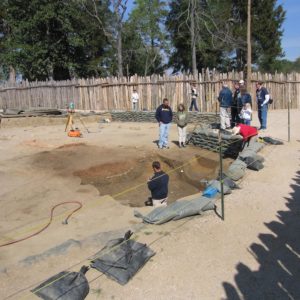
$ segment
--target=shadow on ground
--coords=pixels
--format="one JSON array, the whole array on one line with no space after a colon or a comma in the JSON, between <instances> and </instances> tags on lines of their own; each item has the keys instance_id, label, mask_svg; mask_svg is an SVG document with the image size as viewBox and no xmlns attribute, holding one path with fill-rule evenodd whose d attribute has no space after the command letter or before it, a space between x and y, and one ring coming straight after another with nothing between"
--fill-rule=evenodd
<instances>
[{"instance_id":1,"label":"shadow on ground","mask_svg":"<svg viewBox=\"0 0 300 300\"><path fill-rule=\"evenodd\" d=\"M278 219L281 221L274 221L265 224L272 232L272 234L259 234L261 244L253 243L250 247L249 252L253 255L260 265L259 271L252 271L249 267L242 263L237 264L237 274L235 278L236 287L227 282L222 282L226 293L227 299L244 299L248 300L257 299L300 299L300 240L299 236L300 230L300 171L298 171L296 177L292 180L295 182L291 185L293 191L288 198L284 198L287 200L286 205L289 210L285 211L278 211Z\"/></svg>"}]
</instances>

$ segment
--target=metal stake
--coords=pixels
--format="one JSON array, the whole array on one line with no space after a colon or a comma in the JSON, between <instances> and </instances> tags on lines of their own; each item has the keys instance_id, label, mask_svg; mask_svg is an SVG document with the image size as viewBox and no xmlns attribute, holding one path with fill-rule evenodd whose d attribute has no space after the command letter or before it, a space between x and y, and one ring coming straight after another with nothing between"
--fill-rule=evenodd
<instances>
[{"instance_id":1,"label":"metal stake","mask_svg":"<svg viewBox=\"0 0 300 300\"><path fill-rule=\"evenodd\" d=\"M288 142L290 142L290 102L288 99Z\"/></svg>"},{"instance_id":2,"label":"metal stake","mask_svg":"<svg viewBox=\"0 0 300 300\"><path fill-rule=\"evenodd\" d=\"M222 146L222 142L220 130L219 131L219 150L220 168L220 176L221 194L221 207L222 213L221 217L223 221L225 220L224 209L224 197L223 180L223 161Z\"/></svg>"}]
</instances>

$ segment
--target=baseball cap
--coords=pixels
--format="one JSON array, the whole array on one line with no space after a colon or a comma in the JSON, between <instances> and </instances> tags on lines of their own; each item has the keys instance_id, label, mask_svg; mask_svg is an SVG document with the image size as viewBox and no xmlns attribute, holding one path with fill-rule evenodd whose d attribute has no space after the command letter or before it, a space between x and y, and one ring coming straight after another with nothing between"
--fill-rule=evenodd
<instances>
[{"instance_id":1,"label":"baseball cap","mask_svg":"<svg viewBox=\"0 0 300 300\"><path fill-rule=\"evenodd\" d=\"M244 84L244 80L240 80L239 83L240 84L244 85L242 84Z\"/></svg>"}]
</instances>

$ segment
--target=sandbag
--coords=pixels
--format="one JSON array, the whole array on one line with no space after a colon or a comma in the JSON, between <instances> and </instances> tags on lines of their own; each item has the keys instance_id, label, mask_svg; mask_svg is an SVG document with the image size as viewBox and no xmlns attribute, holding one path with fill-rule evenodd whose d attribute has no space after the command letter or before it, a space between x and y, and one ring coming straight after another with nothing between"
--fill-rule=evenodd
<instances>
[{"instance_id":1,"label":"sandbag","mask_svg":"<svg viewBox=\"0 0 300 300\"><path fill-rule=\"evenodd\" d=\"M140 213L138 211L134 211L135 217L142 218L143 222L151 224L159 225L167 222L171 220L178 220L182 218L195 215L200 214L204 211L214 209L215 200L200 195L196 195L194 199L190 200L180 200L176 201L165 207L158 207L153 210L148 214L144 216Z\"/></svg>"},{"instance_id":2,"label":"sandbag","mask_svg":"<svg viewBox=\"0 0 300 300\"><path fill-rule=\"evenodd\" d=\"M213 187L217 189L220 194L221 192L221 184L219 180L213 180L208 183L208 184L209 187ZM231 192L231 191L230 187L226 185L224 181L223 182L223 191L224 195L230 194Z\"/></svg>"},{"instance_id":3,"label":"sandbag","mask_svg":"<svg viewBox=\"0 0 300 300\"><path fill-rule=\"evenodd\" d=\"M260 151L264 146L264 144L256 141L251 141L251 139L249 145L247 142L245 145L244 150L246 149L254 151L256 153Z\"/></svg>"},{"instance_id":4,"label":"sandbag","mask_svg":"<svg viewBox=\"0 0 300 300\"><path fill-rule=\"evenodd\" d=\"M241 160L240 159L236 159L229 167L225 174L227 176L231 179L235 181L236 181L242 178L245 174L245 169L247 168L247 164Z\"/></svg>"},{"instance_id":5,"label":"sandbag","mask_svg":"<svg viewBox=\"0 0 300 300\"><path fill-rule=\"evenodd\" d=\"M242 149L244 150L240 152L238 157L241 159L243 159L247 157L253 157L256 153L256 152L250 149L246 148L244 149Z\"/></svg>"},{"instance_id":6,"label":"sandbag","mask_svg":"<svg viewBox=\"0 0 300 300\"><path fill-rule=\"evenodd\" d=\"M262 162L251 157L247 157L244 161L247 165L247 167L248 169L258 171L264 168L264 166Z\"/></svg>"},{"instance_id":7,"label":"sandbag","mask_svg":"<svg viewBox=\"0 0 300 300\"><path fill-rule=\"evenodd\" d=\"M285 144L283 142L273 138L269 137L263 137L263 139L262 137L263 141L269 144L276 145L281 145Z\"/></svg>"},{"instance_id":8,"label":"sandbag","mask_svg":"<svg viewBox=\"0 0 300 300\"><path fill-rule=\"evenodd\" d=\"M145 244L140 243L130 239L132 234L129 230L123 238L116 239L109 241L105 247L97 253L91 263L91 267L105 274L116 281L121 285L125 285L151 257L155 255L155 252L152 250Z\"/></svg>"},{"instance_id":9,"label":"sandbag","mask_svg":"<svg viewBox=\"0 0 300 300\"><path fill-rule=\"evenodd\" d=\"M89 292L89 284L86 278L85 274L89 268L84 265L79 272L70 272L64 271L50 278L31 291L33 293L40 298L46 300L81 300L85 299Z\"/></svg>"},{"instance_id":10,"label":"sandbag","mask_svg":"<svg viewBox=\"0 0 300 300\"><path fill-rule=\"evenodd\" d=\"M181 208L173 219L173 221L179 220L187 217L196 215L208 210L213 210L215 206L215 200L213 199L202 196L200 199L194 200L189 201L189 204Z\"/></svg>"},{"instance_id":11,"label":"sandbag","mask_svg":"<svg viewBox=\"0 0 300 300\"><path fill-rule=\"evenodd\" d=\"M235 189L239 189L240 187L230 178L223 173L222 175L223 183L227 186L232 190ZM217 178L217 180L220 180L221 179L220 174Z\"/></svg>"},{"instance_id":12,"label":"sandbag","mask_svg":"<svg viewBox=\"0 0 300 300\"><path fill-rule=\"evenodd\" d=\"M264 162L264 157L261 157L263 156L257 154L257 153L250 149L245 149L244 151L240 152L239 156L238 158L244 161L245 161L246 158L251 157L255 160L262 162Z\"/></svg>"}]
</instances>

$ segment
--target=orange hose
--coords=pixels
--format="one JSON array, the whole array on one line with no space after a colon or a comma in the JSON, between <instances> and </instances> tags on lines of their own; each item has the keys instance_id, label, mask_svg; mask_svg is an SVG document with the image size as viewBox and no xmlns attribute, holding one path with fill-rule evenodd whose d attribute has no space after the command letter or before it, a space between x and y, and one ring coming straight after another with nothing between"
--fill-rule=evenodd
<instances>
[{"instance_id":1,"label":"orange hose","mask_svg":"<svg viewBox=\"0 0 300 300\"><path fill-rule=\"evenodd\" d=\"M77 211L82 208L82 203L81 203L77 201L66 201L68 202L63 202L56 205L52 207L50 214L50 218L48 223L42 228L36 232L32 234L17 240L11 241L0 245L0 247L2 247L17 243L25 240L35 236L39 234L48 228L52 222L53 218L53 214L55 209L60 206L66 204L78 204L79 206L79 207L72 211L67 217L64 222L66 225L68 220L76 211Z\"/></svg>"}]
</instances>

